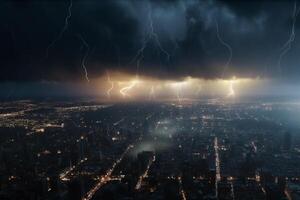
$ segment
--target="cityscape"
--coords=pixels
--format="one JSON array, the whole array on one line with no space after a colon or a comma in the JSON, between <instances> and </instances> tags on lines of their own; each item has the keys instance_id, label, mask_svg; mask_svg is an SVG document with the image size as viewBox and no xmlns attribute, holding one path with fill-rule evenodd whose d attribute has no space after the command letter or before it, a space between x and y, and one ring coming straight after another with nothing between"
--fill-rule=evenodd
<instances>
[{"instance_id":1,"label":"cityscape","mask_svg":"<svg viewBox=\"0 0 300 200\"><path fill-rule=\"evenodd\" d=\"M300 103L253 102L235 103L222 100L208 100L203 102L185 101L180 104L176 101L159 103L155 102L111 104L101 104L94 102L55 102L17 101L1 104L1 166L1 199L80 199L84 200L95 199L176 199L180 200L193 199L298 199L300 184L300 148L299 125L291 125L284 113L300 113Z\"/></svg>"},{"instance_id":2,"label":"cityscape","mask_svg":"<svg viewBox=\"0 0 300 200\"><path fill-rule=\"evenodd\" d=\"M0 0L0 200L300 200L300 42L299 38L300 22L300 0Z\"/></svg>"}]
</instances>

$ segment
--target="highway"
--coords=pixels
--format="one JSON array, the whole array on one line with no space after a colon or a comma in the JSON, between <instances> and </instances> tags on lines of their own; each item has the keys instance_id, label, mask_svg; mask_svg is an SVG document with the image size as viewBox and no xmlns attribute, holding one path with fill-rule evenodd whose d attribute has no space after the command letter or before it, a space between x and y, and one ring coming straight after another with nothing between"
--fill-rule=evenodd
<instances>
[{"instance_id":1,"label":"highway","mask_svg":"<svg viewBox=\"0 0 300 200\"><path fill-rule=\"evenodd\" d=\"M153 162L155 162L156 158L156 157L154 154L153 157L150 161L149 159L149 162L145 171L143 174L143 175L140 176L135 188L137 190L139 190L140 189L143 182L143 179L147 177L148 175L149 170Z\"/></svg>"},{"instance_id":2,"label":"highway","mask_svg":"<svg viewBox=\"0 0 300 200\"><path fill-rule=\"evenodd\" d=\"M114 180L112 176L112 174L117 165L122 161L125 156L129 151L131 149L135 146L131 145L129 145L123 153L121 154L120 158L115 161L110 169L109 168L105 174L106 175L101 176L100 180L91 190L86 193L82 199L83 200L90 200L99 189L108 182L112 180Z\"/></svg>"},{"instance_id":3,"label":"highway","mask_svg":"<svg viewBox=\"0 0 300 200\"><path fill-rule=\"evenodd\" d=\"M80 160L80 162L75 165L72 166L67 169L59 175L60 180L65 181L71 180L70 179L68 176L68 175L82 164L88 160L87 158L82 159L84 160Z\"/></svg>"},{"instance_id":4,"label":"highway","mask_svg":"<svg viewBox=\"0 0 300 200\"><path fill-rule=\"evenodd\" d=\"M218 182L221 180L220 167L219 150L218 152L219 148L218 143L218 139L219 138L215 137L214 142L215 157L216 173L216 180L215 184L216 194L216 198L218 195Z\"/></svg>"},{"instance_id":5,"label":"highway","mask_svg":"<svg viewBox=\"0 0 300 200\"><path fill-rule=\"evenodd\" d=\"M180 194L182 200L187 200L186 194L182 186L182 178L179 176L177 179L179 184L179 188Z\"/></svg>"}]
</instances>

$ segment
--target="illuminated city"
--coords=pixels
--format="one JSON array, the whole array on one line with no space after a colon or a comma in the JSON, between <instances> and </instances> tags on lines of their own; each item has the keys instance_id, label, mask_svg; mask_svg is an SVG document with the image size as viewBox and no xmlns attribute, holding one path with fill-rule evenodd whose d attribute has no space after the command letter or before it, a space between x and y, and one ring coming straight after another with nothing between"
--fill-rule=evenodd
<instances>
[{"instance_id":1,"label":"illuminated city","mask_svg":"<svg viewBox=\"0 0 300 200\"><path fill-rule=\"evenodd\" d=\"M300 5L297 1L201 0L90 0L33 1L4 0L0 4L1 13L0 34L1 69L0 78L0 200L189 200L300 200L300 78L299 57L300 47L298 39Z\"/></svg>"}]
</instances>

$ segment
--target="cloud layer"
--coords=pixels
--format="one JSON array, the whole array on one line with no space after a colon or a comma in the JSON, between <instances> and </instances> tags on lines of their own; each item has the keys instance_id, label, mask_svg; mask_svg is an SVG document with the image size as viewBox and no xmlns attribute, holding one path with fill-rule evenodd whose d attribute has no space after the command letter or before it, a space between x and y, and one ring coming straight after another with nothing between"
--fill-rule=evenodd
<instances>
[{"instance_id":1,"label":"cloud layer","mask_svg":"<svg viewBox=\"0 0 300 200\"><path fill-rule=\"evenodd\" d=\"M67 21L67 28L59 35L66 23L70 1L26 1L3 1L0 6L0 52L1 70L0 81L77 80L85 80L85 73L81 63L87 53L85 64L90 78L95 78L102 75L106 70L140 74L152 76L159 78L176 79L186 76L198 77L208 79L235 77L281 77L291 80L297 80L300 76L298 52L300 47L296 36L290 50L283 57L279 67L278 60L282 51L282 47L289 37L292 29L294 1L242 1L209 0L205 1L193 0L136 1L124 0L84 1L74 0L70 8L71 14ZM217 24L221 40L230 46L232 50L232 58L230 63L226 66L230 52L217 36ZM295 23L295 34L297 34L299 23ZM85 40L89 48L84 44L80 38Z\"/></svg>"}]
</instances>

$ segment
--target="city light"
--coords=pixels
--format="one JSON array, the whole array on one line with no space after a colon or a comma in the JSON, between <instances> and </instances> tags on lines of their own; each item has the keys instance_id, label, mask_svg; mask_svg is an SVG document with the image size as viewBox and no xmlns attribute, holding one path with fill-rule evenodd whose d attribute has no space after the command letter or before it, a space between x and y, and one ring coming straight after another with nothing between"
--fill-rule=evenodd
<instances>
[{"instance_id":1,"label":"city light","mask_svg":"<svg viewBox=\"0 0 300 200\"><path fill-rule=\"evenodd\" d=\"M25 0L4 0L1 4L0 52L1 56L0 93L0 199L15 200L66 200L197 200L300 200L300 54L299 31L300 6L298 1L204 0L59 0Z\"/></svg>"}]
</instances>

